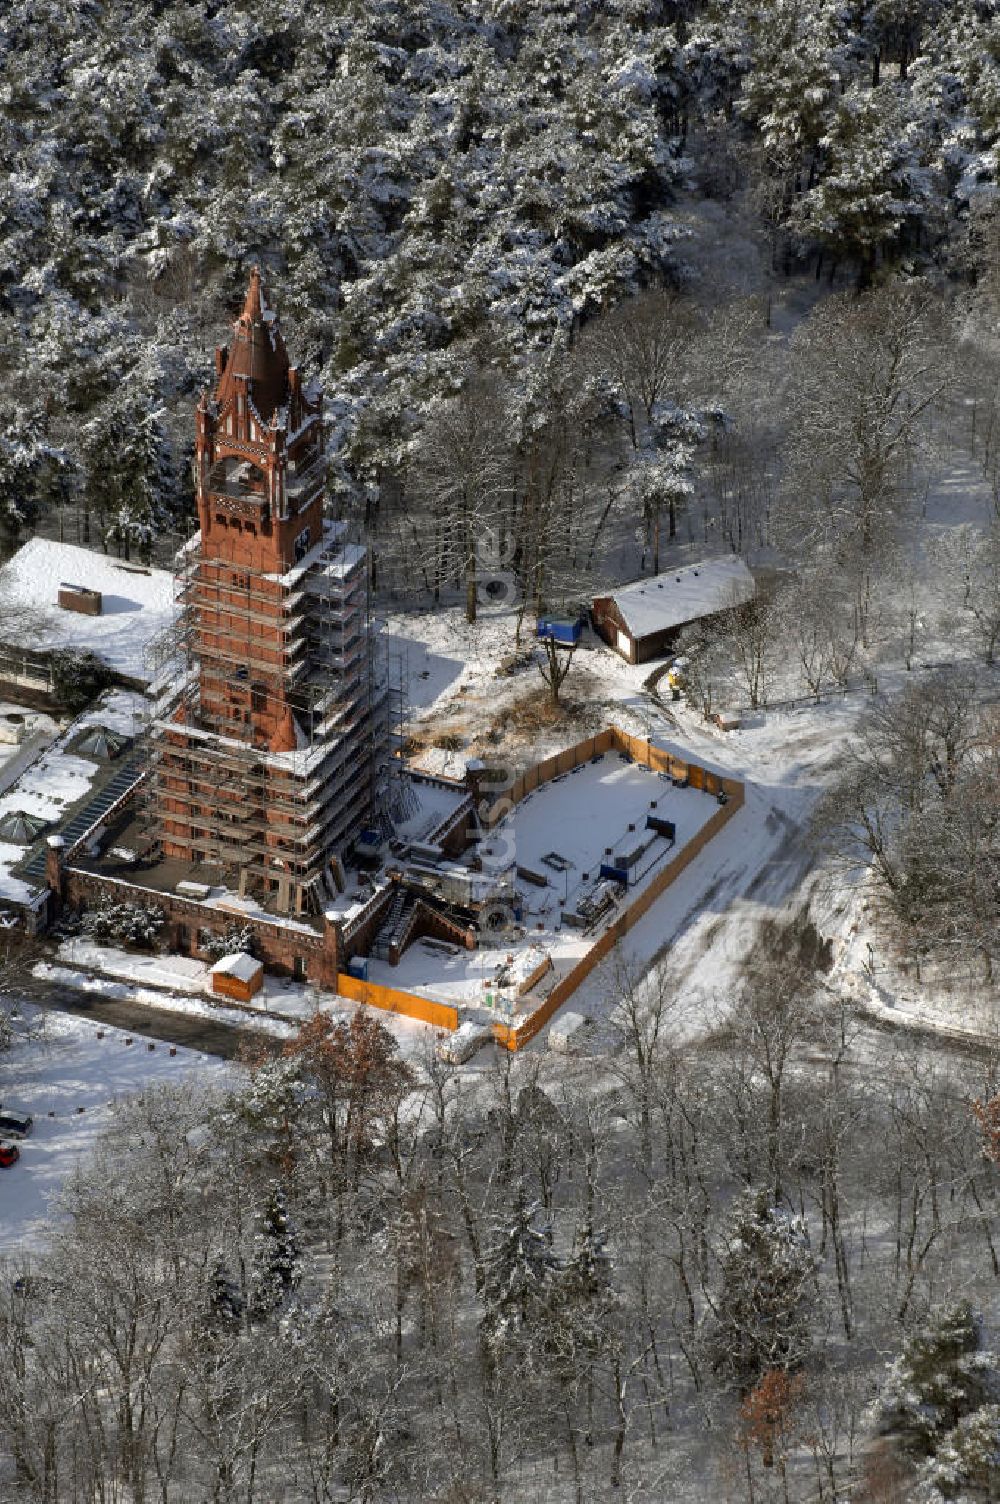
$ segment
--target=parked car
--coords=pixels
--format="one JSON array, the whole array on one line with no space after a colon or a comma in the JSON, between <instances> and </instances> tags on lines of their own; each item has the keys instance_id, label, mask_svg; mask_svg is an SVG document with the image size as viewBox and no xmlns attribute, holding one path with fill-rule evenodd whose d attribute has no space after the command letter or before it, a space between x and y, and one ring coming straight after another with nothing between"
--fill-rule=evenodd
<instances>
[{"instance_id":1,"label":"parked car","mask_svg":"<svg viewBox=\"0 0 1000 1504\"><path fill-rule=\"evenodd\" d=\"M0 1167L11 1167L19 1157L20 1151L17 1145L9 1142L0 1142Z\"/></svg>"},{"instance_id":2,"label":"parked car","mask_svg":"<svg viewBox=\"0 0 1000 1504\"><path fill-rule=\"evenodd\" d=\"M33 1116L8 1109L2 1109L0 1113L0 1133L8 1134L12 1133L23 1137L29 1133L33 1124Z\"/></svg>"}]
</instances>

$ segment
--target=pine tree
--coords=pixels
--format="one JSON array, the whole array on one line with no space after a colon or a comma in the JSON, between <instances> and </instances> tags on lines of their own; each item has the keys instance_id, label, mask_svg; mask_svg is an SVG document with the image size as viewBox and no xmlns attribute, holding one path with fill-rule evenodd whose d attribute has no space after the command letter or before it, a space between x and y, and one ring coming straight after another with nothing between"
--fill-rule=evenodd
<instances>
[{"instance_id":1,"label":"pine tree","mask_svg":"<svg viewBox=\"0 0 1000 1504\"><path fill-rule=\"evenodd\" d=\"M14 552L23 529L33 526L37 519L48 472L62 464L65 457L47 438L47 422L44 413L17 407L0 418L0 550L5 553Z\"/></svg>"},{"instance_id":2,"label":"pine tree","mask_svg":"<svg viewBox=\"0 0 1000 1504\"><path fill-rule=\"evenodd\" d=\"M501 1229L485 1259L484 1310L482 1325L484 1339L492 1350L499 1351L520 1332L530 1333L540 1325L551 1304L553 1289L560 1267L549 1237L533 1223L536 1208L528 1203L523 1183L518 1183L509 1221Z\"/></svg>"},{"instance_id":3,"label":"pine tree","mask_svg":"<svg viewBox=\"0 0 1000 1504\"><path fill-rule=\"evenodd\" d=\"M236 1326L241 1319L244 1311L244 1301L237 1282L233 1278L226 1264L220 1260L215 1267L212 1274L208 1297L209 1319L214 1323L224 1326Z\"/></svg>"},{"instance_id":4,"label":"pine tree","mask_svg":"<svg viewBox=\"0 0 1000 1504\"><path fill-rule=\"evenodd\" d=\"M888 84L873 90L853 84L840 98L823 139L824 161L819 181L802 196L795 209L794 222L799 231L819 242L835 258L850 258L858 264L861 284L870 282L880 255L895 252L918 223L932 222L937 207L932 180L926 169L927 144L921 137L919 115L915 119L907 97Z\"/></svg>"},{"instance_id":5,"label":"pine tree","mask_svg":"<svg viewBox=\"0 0 1000 1504\"><path fill-rule=\"evenodd\" d=\"M793 1370L803 1362L811 1345L810 1321L817 1298L815 1288L815 1263L804 1222L773 1205L763 1191L747 1190L739 1196L730 1211L721 1258L721 1283L715 1301L711 1345L715 1369L747 1393L767 1370Z\"/></svg>"},{"instance_id":6,"label":"pine tree","mask_svg":"<svg viewBox=\"0 0 1000 1504\"><path fill-rule=\"evenodd\" d=\"M207 931L202 932L199 942L200 950L211 959L216 960L228 955L241 953L253 956L256 954L256 936L253 927L248 924L231 924L220 934Z\"/></svg>"},{"instance_id":7,"label":"pine tree","mask_svg":"<svg viewBox=\"0 0 1000 1504\"><path fill-rule=\"evenodd\" d=\"M993 1395L997 1379L997 1357L982 1349L982 1326L969 1301L963 1300L952 1306L931 1311L921 1328L906 1339L901 1356L892 1365L878 1406L882 1430L899 1435L908 1447L929 1455L935 1451L942 1436Z\"/></svg>"},{"instance_id":8,"label":"pine tree","mask_svg":"<svg viewBox=\"0 0 1000 1504\"><path fill-rule=\"evenodd\" d=\"M284 1193L276 1184L271 1190L263 1216L261 1228L256 1240L255 1265L250 1303L251 1314L259 1320L277 1309L300 1282L302 1270L301 1252L296 1227L289 1214Z\"/></svg>"},{"instance_id":9,"label":"pine tree","mask_svg":"<svg viewBox=\"0 0 1000 1504\"><path fill-rule=\"evenodd\" d=\"M155 946L165 921L163 910L159 906L115 901L104 894L97 907L89 910L84 914L81 928L83 933L99 941L106 940L151 949Z\"/></svg>"}]
</instances>

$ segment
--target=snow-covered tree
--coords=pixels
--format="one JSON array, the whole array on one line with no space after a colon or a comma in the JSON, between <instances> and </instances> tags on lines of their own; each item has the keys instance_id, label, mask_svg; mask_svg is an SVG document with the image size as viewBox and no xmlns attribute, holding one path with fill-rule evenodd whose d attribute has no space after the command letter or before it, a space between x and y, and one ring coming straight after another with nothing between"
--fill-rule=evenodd
<instances>
[{"instance_id":1,"label":"snow-covered tree","mask_svg":"<svg viewBox=\"0 0 1000 1504\"><path fill-rule=\"evenodd\" d=\"M746 1393L768 1370L794 1370L804 1362L812 1343L811 1320L816 1301L815 1260L804 1221L772 1204L765 1192L749 1189L739 1195L731 1208L720 1253L720 1285L713 1299L712 1353L714 1368Z\"/></svg>"},{"instance_id":2,"label":"snow-covered tree","mask_svg":"<svg viewBox=\"0 0 1000 1504\"><path fill-rule=\"evenodd\" d=\"M49 656L53 697L59 706L70 713L76 714L87 707L113 680L106 664L91 651L67 648L53 651Z\"/></svg>"},{"instance_id":3,"label":"snow-covered tree","mask_svg":"<svg viewBox=\"0 0 1000 1504\"><path fill-rule=\"evenodd\" d=\"M806 186L816 175L817 157L831 111L842 82L845 60L843 53L844 17L841 10L827 0L810 10L796 0L751 0L739 7L747 38L748 52L739 101L740 110L760 134L771 168L785 178L788 196Z\"/></svg>"},{"instance_id":4,"label":"snow-covered tree","mask_svg":"<svg viewBox=\"0 0 1000 1504\"><path fill-rule=\"evenodd\" d=\"M148 949L155 947L165 921L163 910L158 906L114 900L104 894L96 907L88 909L84 912L81 929L83 933L99 941L107 940Z\"/></svg>"},{"instance_id":5,"label":"snow-covered tree","mask_svg":"<svg viewBox=\"0 0 1000 1504\"><path fill-rule=\"evenodd\" d=\"M262 1319L277 1310L301 1280L302 1260L297 1230L289 1213L284 1193L280 1186L274 1185L265 1207L256 1241L249 1310L257 1320Z\"/></svg>"},{"instance_id":6,"label":"snow-covered tree","mask_svg":"<svg viewBox=\"0 0 1000 1504\"><path fill-rule=\"evenodd\" d=\"M51 475L66 464L66 456L48 437L48 422L45 413L17 407L0 416L0 549L10 553L17 546L22 530L35 524Z\"/></svg>"},{"instance_id":7,"label":"snow-covered tree","mask_svg":"<svg viewBox=\"0 0 1000 1504\"><path fill-rule=\"evenodd\" d=\"M923 1324L906 1339L901 1356L892 1364L879 1401L879 1422L884 1431L897 1435L907 1446L926 1454L935 1452L943 1436L987 1400L995 1399L1000 1383L996 1355L985 1349L982 1322L967 1299L953 1305L930 1311Z\"/></svg>"},{"instance_id":8,"label":"snow-covered tree","mask_svg":"<svg viewBox=\"0 0 1000 1504\"><path fill-rule=\"evenodd\" d=\"M933 224L936 207L933 181L924 160L927 151L919 121L911 118L909 103L893 85L882 84L875 90L854 83L839 99L821 143L826 162L817 182L804 193L796 206L794 222L801 233L821 243L835 260L849 257L858 263L862 283L870 282L880 254L894 252L922 221Z\"/></svg>"},{"instance_id":9,"label":"snow-covered tree","mask_svg":"<svg viewBox=\"0 0 1000 1504\"><path fill-rule=\"evenodd\" d=\"M553 1290L560 1271L560 1264L545 1230L536 1225L537 1208L529 1202L522 1183L516 1187L508 1222L498 1228L491 1246L485 1254L483 1336L490 1347L499 1352L520 1330L528 1342L541 1324L553 1298Z\"/></svg>"},{"instance_id":10,"label":"snow-covered tree","mask_svg":"<svg viewBox=\"0 0 1000 1504\"><path fill-rule=\"evenodd\" d=\"M785 481L778 526L779 535L800 550L807 546L816 556L829 558L852 582L862 640L867 640L878 567L912 497L915 467L929 458L933 418L942 408L954 384L955 370L946 311L930 288L919 285L882 287L859 298L839 296L826 299L797 330L793 343L793 384Z\"/></svg>"},{"instance_id":11,"label":"snow-covered tree","mask_svg":"<svg viewBox=\"0 0 1000 1504\"><path fill-rule=\"evenodd\" d=\"M513 484L509 418L502 391L486 376L471 374L458 395L436 402L427 412L419 439L415 443L407 481L416 501L424 503L425 515L420 518L416 540L437 600L442 585L451 579L464 585L466 620L476 621L479 592L479 560L485 539L496 534L500 521L501 497Z\"/></svg>"},{"instance_id":12,"label":"snow-covered tree","mask_svg":"<svg viewBox=\"0 0 1000 1504\"><path fill-rule=\"evenodd\" d=\"M256 955L256 936L252 924L229 924L221 934L204 930L199 939L199 947L210 959L217 960L227 955L241 953Z\"/></svg>"}]
</instances>

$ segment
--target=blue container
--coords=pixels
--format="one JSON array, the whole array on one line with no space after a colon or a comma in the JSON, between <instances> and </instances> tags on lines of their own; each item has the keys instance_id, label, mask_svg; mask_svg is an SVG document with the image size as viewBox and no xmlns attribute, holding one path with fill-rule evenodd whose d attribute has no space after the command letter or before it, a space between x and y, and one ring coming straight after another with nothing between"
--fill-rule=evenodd
<instances>
[{"instance_id":1,"label":"blue container","mask_svg":"<svg viewBox=\"0 0 1000 1504\"><path fill-rule=\"evenodd\" d=\"M349 958L347 969L348 975L363 981L367 981L368 977L368 958L358 957Z\"/></svg>"},{"instance_id":2,"label":"blue container","mask_svg":"<svg viewBox=\"0 0 1000 1504\"><path fill-rule=\"evenodd\" d=\"M579 617L574 621L563 619L539 618L537 622L537 637L542 640L550 638L562 645L569 647L578 646L583 628L583 618Z\"/></svg>"}]
</instances>

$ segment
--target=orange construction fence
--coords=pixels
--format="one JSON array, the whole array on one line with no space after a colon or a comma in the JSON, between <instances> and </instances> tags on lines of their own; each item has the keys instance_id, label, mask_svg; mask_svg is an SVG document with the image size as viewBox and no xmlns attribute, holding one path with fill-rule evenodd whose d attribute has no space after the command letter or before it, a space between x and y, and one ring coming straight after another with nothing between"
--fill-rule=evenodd
<instances>
[{"instance_id":1,"label":"orange construction fence","mask_svg":"<svg viewBox=\"0 0 1000 1504\"><path fill-rule=\"evenodd\" d=\"M527 795L556 777L570 772L576 767L610 751L623 752L642 765L677 778L687 777L692 786L712 794L725 790L732 797L743 787L739 782L709 771L616 726L611 726L592 737L587 738L525 770L483 815L483 822L491 828Z\"/></svg>"},{"instance_id":2,"label":"orange construction fence","mask_svg":"<svg viewBox=\"0 0 1000 1504\"><path fill-rule=\"evenodd\" d=\"M715 792L724 787L728 797L727 803L720 806L698 832L666 865L651 882L604 932L580 961L557 982L543 1002L519 1025L500 1023L494 1024L494 1035L498 1043L513 1051L521 1048L529 1042L577 989L586 978L641 918L744 804L744 786L736 780L723 779L697 770L718 785Z\"/></svg>"},{"instance_id":3,"label":"orange construction fence","mask_svg":"<svg viewBox=\"0 0 1000 1504\"><path fill-rule=\"evenodd\" d=\"M712 795L724 792L728 797L693 838L665 866L608 928L598 937L585 956L557 982L541 1004L518 1025L496 1021L492 1028L497 1042L513 1051L525 1046L744 804L745 790L741 782L707 770L614 725L527 769L482 817L488 827L498 822L528 793L598 755L617 749L639 764L677 778L687 778L691 786ZM338 972L337 991L348 999L414 1018L451 1032L459 1027L458 1007ZM532 985L539 979L536 973L527 985Z\"/></svg>"},{"instance_id":4,"label":"orange construction fence","mask_svg":"<svg viewBox=\"0 0 1000 1504\"><path fill-rule=\"evenodd\" d=\"M345 973L337 973L337 994L353 1001L418 1019L441 1029L453 1031L459 1027L459 1015L456 1007L417 995L357 978Z\"/></svg>"}]
</instances>

